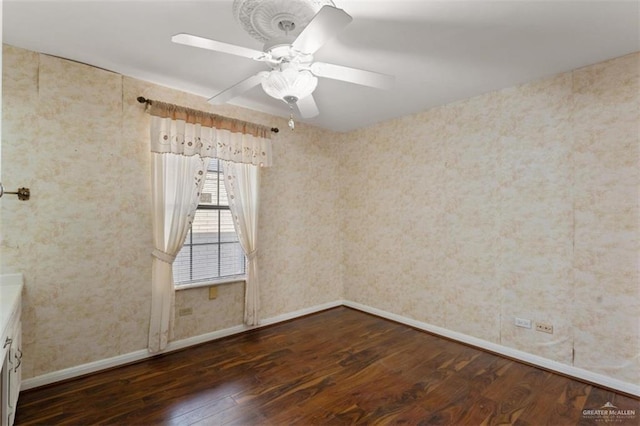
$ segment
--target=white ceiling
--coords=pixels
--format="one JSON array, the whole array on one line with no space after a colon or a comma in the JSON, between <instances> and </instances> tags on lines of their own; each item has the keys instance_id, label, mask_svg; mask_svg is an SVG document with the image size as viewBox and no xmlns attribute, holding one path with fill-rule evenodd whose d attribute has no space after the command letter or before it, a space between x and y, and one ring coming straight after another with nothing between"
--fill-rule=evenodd
<instances>
[{"instance_id":1,"label":"white ceiling","mask_svg":"<svg viewBox=\"0 0 640 426\"><path fill-rule=\"evenodd\" d=\"M303 121L333 130L346 131L480 94L573 69L640 50L640 1L542 1L455 1L334 0L335 5L353 16L353 22L314 55L316 60L396 75L394 90L385 91L322 78L314 94L320 111L319 117ZM3 41L8 44L73 60L208 97L266 68L265 64L248 59L175 44L169 40L172 35L183 32L261 50L263 45L243 31L232 15L232 0L206 1L174 1L154 0L132 1L56 1L4 0ZM267 96L258 85L231 103L284 117L289 115L288 105Z\"/></svg>"}]
</instances>

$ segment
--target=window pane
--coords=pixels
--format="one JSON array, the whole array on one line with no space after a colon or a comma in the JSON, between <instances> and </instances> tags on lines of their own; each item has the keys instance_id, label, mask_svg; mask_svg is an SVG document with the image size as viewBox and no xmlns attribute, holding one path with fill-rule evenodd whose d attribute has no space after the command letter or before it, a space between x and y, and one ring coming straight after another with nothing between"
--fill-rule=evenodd
<instances>
[{"instance_id":1,"label":"window pane","mask_svg":"<svg viewBox=\"0 0 640 426\"><path fill-rule=\"evenodd\" d=\"M196 211L192 225L192 228L194 243L199 243L217 241L217 234L219 231L219 223L218 210L202 210L200 209Z\"/></svg>"},{"instance_id":2,"label":"window pane","mask_svg":"<svg viewBox=\"0 0 640 426\"><path fill-rule=\"evenodd\" d=\"M210 278L216 278L220 276L218 270L216 262L212 261L218 258L218 254L219 248L218 244L208 244L206 245L194 245L192 253L194 266L193 270L192 281L204 280Z\"/></svg>"},{"instance_id":3,"label":"window pane","mask_svg":"<svg viewBox=\"0 0 640 426\"><path fill-rule=\"evenodd\" d=\"M235 275L243 275L245 271L245 258L237 237L233 223L232 216L227 204L227 196L225 191L221 164L218 160L210 160L202 197L186 240L175 261L173 267L175 283L185 283L203 281ZM220 207L212 209L207 206Z\"/></svg>"},{"instance_id":4,"label":"window pane","mask_svg":"<svg viewBox=\"0 0 640 426\"><path fill-rule=\"evenodd\" d=\"M230 210L219 210L220 216L219 222L221 235L221 241L225 242L234 241L238 241L238 239L233 222L232 216Z\"/></svg>"},{"instance_id":5,"label":"window pane","mask_svg":"<svg viewBox=\"0 0 640 426\"><path fill-rule=\"evenodd\" d=\"M240 275L245 274L245 269L244 254L241 246L239 242L233 243L224 243L220 246L221 250L221 258L220 262L221 268L221 276Z\"/></svg>"},{"instance_id":6,"label":"window pane","mask_svg":"<svg viewBox=\"0 0 640 426\"><path fill-rule=\"evenodd\" d=\"M209 163L209 166L207 170L206 177L201 196L200 205L212 205L228 206L228 200L225 187L224 186L222 167L219 160L212 159Z\"/></svg>"},{"instance_id":7,"label":"window pane","mask_svg":"<svg viewBox=\"0 0 640 426\"><path fill-rule=\"evenodd\" d=\"M220 210L220 240L221 244L220 265L220 276L244 274L244 268L245 264L243 251L234 228L232 217L230 210Z\"/></svg>"}]
</instances>

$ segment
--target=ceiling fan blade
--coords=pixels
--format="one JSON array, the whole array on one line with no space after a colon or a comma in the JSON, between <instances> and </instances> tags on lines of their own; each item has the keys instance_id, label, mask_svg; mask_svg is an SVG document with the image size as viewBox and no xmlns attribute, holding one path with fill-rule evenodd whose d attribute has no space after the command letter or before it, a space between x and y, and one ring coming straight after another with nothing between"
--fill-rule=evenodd
<instances>
[{"instance_id":1,"label":"ceiling fan blade","mask_svg":"<svg viewBox=\"0 0 640 426\"><path fill-rule=\"evenodd\" d=\"M220 105L225 103L235 97L256 86L262 82L264 78L268 75L268 71L262 71L240 82L217 94L208 100L208 102L214 105Z\"/></svg>"},{"instance_id":2,"label":"ceiling fan blade","mask_svg":"<svg viewBox=\"0 0 640 426\"><path fill-rule=\"evenodd\" d=\"M300 113L303 118L311 118L319 115L319 111L312 94L302 99L299 99L296 103Z\"/></svg>"},{"instance_id":3,"label":"ceiling fan blade","mask_svg":"<svg viewBox=\"0 0 640 426\"><path fill-rule=\"evenodd\" d=\"M310 71L315 75L319 77L324 77L353 83L381 89L390 89L395 81L395 77L390 75L332 64L320 62L316 62L310 65Z\"/></svg>"},{"instance_id":4,"label":"ceiling fan blade","mask_svg":"<svg viewBox=\"0 0 640 426\"><path fill-rule=\"evenodd\" d=\"M211 50L258 60L265 55L263 52L257 50L230 44L209 39L184 33L180 33L171 37L172 42L189 46Z\"/></svg>"},{"instance_id":5,"label":"ceiling fan blade","mask_svg":"<svg viewBox=\"0 0 640 426\"><path fill-rule=\"evenodd\" d=\"M328 41L337 35L337 33L352 21L352 17L343 10L330 6L323 6L320 10L298 36L292 44L292 48L300 52L308 54L313 54L323 45Z\"/></svg>"}]
</instances>

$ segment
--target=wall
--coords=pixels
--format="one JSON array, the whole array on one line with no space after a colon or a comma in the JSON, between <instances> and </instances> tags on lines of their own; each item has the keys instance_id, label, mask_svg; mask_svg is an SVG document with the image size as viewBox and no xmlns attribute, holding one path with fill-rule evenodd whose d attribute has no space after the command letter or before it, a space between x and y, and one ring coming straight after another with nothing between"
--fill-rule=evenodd
<instances>
[{"instance_id":1,"label":"wall","mask_svg":"<svg viewBox=\"0 0 640 426\"><path fill-rule=\"evenodd\" d=\"M149 117L135 97L143 96L283 128L273 141L275 165L263 171L259 236L263 319L341 299L342 291L340 261L338 217L334 208L338 198L336 166L326 137L332 133L300 124L290 133L285 120L231 106L212 108L202 98L66 60L4 46L3 172L12 182L32 188L31 201L3 203L2 272L23 271L25 278L23 317L24 379L146 348L150 306L151 236L148 129ZM221 285L217 299L209 301L207 289L184 290L177 293L176 307L193 307L193 315L176 318L175 339L183 339L242 324L243 284Z\"/></svg>"},{"instance_id":2,"label":"wall","mask_svg":"<svg viewBox=\"0 0 640 426\"><path fill-rule=\"evenodd\" d=\"M345 136L340 147L344 241L345 299L632 383L640 383L639 345L640 280L638 260L640 231L638 219L640 90L639 79L640 54L634 54L531 83L491 93L364 129ZM553 324L553 335L513 326L515 316Z\"/></svg>"}]
</instances>

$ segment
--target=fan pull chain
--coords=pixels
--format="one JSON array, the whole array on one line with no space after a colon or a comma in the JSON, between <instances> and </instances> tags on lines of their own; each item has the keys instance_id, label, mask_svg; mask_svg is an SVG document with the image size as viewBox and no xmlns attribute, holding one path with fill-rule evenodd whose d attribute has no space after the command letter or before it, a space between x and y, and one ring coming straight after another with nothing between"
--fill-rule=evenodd
<instances>
[{"instance_id":1,"label":"fan pull chain","mask_svg":"<svg viewBox=\"0 0 640 426\"><path fill-rule=\"evenodd\" d=\"M293 131L295 127L295 123L293 117L293 113L290 114L290 120L289 118L288 124L289 128Z\"/></svg>"}]
</instances>

